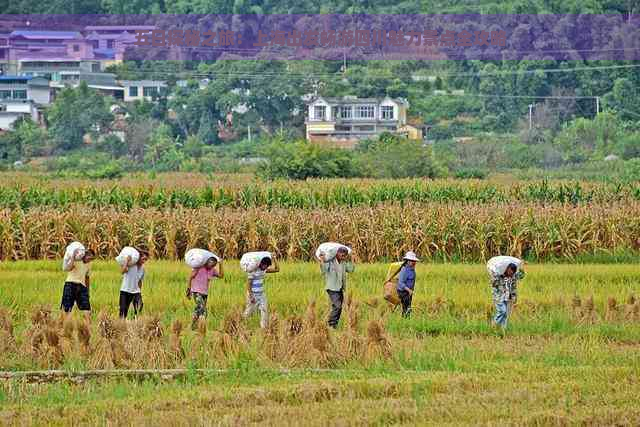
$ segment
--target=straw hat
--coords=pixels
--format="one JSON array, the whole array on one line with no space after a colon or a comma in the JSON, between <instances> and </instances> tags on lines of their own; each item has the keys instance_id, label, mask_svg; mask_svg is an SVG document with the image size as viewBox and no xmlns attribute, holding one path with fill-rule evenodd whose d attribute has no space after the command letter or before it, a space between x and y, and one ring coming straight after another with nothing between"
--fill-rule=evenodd
<instances>
[{"instance_id":1,"label":"straw hat","mask_svg":"<svg viewBox=\"0 0 640 427\"><path fill-rule=\"evenodd\" d=\"M408 251L403 258L403 260L413 261L418 262L420 261L417 257L415 253L412 251Z\"/></svg>"}]
</instances>

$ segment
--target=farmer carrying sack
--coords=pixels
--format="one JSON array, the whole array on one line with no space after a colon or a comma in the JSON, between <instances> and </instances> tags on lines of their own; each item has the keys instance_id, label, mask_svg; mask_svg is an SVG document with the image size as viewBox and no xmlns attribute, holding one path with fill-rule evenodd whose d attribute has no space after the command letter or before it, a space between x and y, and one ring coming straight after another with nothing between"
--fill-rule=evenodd
<instances>
[{"instance_id":1,"label":"farmer carrying sack","mask_svg":"<svg viewBox=\"0 0 640 427\"><path fill-rule=\"evenodd\" d=\"M220 259L216 254L204 249L195 248L186 252L185 257L185 261L191 268L195 269L203 267L207 262L211 258L215 258L219 263Z\"/></svg>"},{"instance_id":2,"label":"farmer carrying sack","mask_svg":"<svg viewBox=\"0 0 640 427\"><path fill-rule=\"evenodd\" d=\"M83 244L76 241L69 244L66 248L64 256L63 261L62 267L63 271L69 271L75 261L81 260L84 255L86 250ZM76 256L74 260L74 253L76 253Z\"/></svg>"},{"instance_id":3,"label":"farmer carrying sack","mask_svg":"<svg viewBox=\"0 0 640 427\"><path fill-rule=\"evenodd\" d=\"M397 285L394 280L404 266L404 262L398 263L399 264L397 268L385 282L383 288L383 296L386 301L395 306L397 306L401 302L397 292Z\"/></svg>"}]
</instances>

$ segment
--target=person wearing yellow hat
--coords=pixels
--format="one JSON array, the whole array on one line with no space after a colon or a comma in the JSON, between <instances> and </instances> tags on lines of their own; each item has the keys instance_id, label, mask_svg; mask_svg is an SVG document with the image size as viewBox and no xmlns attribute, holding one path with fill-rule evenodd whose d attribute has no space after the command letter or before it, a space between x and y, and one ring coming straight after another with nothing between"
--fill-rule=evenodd
<instances>
[{"instance_id":1,"label":"person wearing yellow hat","mask_svg":"<svg viewBox=\"0 0 640 427\"><path fill-rule=\"evenodd\" d=\"M411 313L412 298L414 291L416 276L415 268L416 263L420 261L413 251L408 251L403 258L403 265L398 275L397 290L402 306L402 314L405 318L410 317Z\"/></svg>"}]
</instances>

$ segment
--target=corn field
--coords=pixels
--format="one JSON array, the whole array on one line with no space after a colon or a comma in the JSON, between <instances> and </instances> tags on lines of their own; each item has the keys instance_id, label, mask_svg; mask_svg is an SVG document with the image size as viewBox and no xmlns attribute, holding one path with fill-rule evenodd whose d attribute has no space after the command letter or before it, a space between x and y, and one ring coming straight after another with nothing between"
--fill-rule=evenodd
<instances>
[{"instance_id":1,"label":"corn field","mask_svg":"<svg viewBox=\"0 0 640 427\"><path fill-rule=\"evenodd\" d=\"M609 203L640 200L640 186L632 184L588 184L577 182L537 182L495 183L479 181L429 180L311 180L300 183L284 182L267 183L242 179L230 182L227 178L202 181L193 178L177 178L171 182L156 182L149 179L113 181L98 183L82 181L41 181L9 179L0 187L0 208L17 209L29 209L42 206L65 209L76 204L94 208L112 207L128 211L137 208L155 208L162 209L210 207L216 209L227 207L248 209L253 207L299 209L323 209L337 207L374 206L390 202L407 203L470 203L475 204L498 203L564 203L568 204Z\"/></svg>"},{"instance_id":2,"label":"corn field","mask_svg":"<svg viewBox=\"0 0 640 427\"><path fill-rule=\"evenodd\" d=\"M336 240L352 246L360 261L370 262L394 258L408 250L415 250L426 260L481 261L501 252L537 260L554 259L572 259L579 255L623 251L637 251L640 232L640 202L623 203L584 205L575 206L555 203L544 206L529 204L490 204L476 205L423 203L385 204L380 206L305 210L301 209L220 208L178 209L167 210L134 208L130 211L121 211L114 208L99 209L76 206L63 210L44 207L0 211L0 260L49 259L61 257L67 244L75 239L81 241L101 257L112 258L127 244L147 249L153 258L180 259L189 247L207 247L227 258L238 258L246 251L260 249L272 251L282 259L309 260L320 242Z\"/></svg>"}]
</instances>

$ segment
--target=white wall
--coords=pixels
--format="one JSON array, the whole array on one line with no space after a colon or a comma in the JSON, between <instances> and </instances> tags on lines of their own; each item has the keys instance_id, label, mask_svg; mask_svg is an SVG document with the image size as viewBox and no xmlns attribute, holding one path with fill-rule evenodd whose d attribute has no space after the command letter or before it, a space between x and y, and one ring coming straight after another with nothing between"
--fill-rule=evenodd
<instances>
[{"instance_id":1,"label":"white wall","mask_svg":"<svg viewBox=\"0 0 640 427\"><path fill-rule=\"evenodd\" d=\"M397 103L389 99L386 99L381 102L379 107L386 106L392 106L393 108L393 120L398 120L399 118L399 109ZM378 108L377 115L378 119L382 119L382 115L381 108Z\"/></svg>"},{"instance_id":2,"label":"white wall","mask_svg":"<svg viewBox=\"0 0 640 427\"><path fill-rule=\"evenodd\" d=\"M51 100L49 87L41 86L28 86L28 98L37 104L46 105L50 104Z\"/></svg>"},{"instance_id":3,"label":"white wall","mask_svg":"<svg viewBox=\"0 0 640 427\"><path fill-rule=\"evenodd\" d=\"M140 86L134 86L138 88L138 91L137 96L133 97L129 96L129 88L132 86L126 86L124 92L124 101L129 102L129 101L142 100L143 98L143 88L140 84Z\"/></svg>"},{"instance_id":4,"label":"white wall","mask_svg":"<svg viewBox=\"0 0 640 427\"><path fill-rule=\"evenodd\" d=\"M8 130L13 128L13 124L17 119L23 115L23 114L19 113L9 112L0 112L0 129L4 130Z\"/></svg>"},{"instance_id":5,"label":"white wall","mask_svg":"<svg viewBox=\"0 0 640 427\"><path fill-rule=\"evenodd\" d=\"M327 121L331 121L333 120L331 108L331 105L321 99L319 99L310 104L309 105L308 114L308 118L311 122L315 120L314 115L314 111L316 106L325 106L326 110L326 117Z\"/></svg>"}]
</instances>

